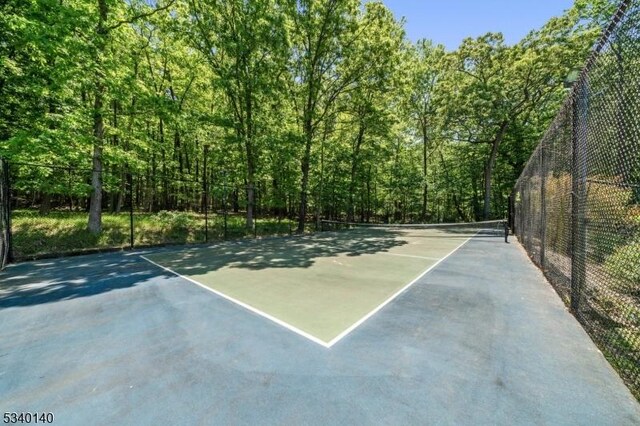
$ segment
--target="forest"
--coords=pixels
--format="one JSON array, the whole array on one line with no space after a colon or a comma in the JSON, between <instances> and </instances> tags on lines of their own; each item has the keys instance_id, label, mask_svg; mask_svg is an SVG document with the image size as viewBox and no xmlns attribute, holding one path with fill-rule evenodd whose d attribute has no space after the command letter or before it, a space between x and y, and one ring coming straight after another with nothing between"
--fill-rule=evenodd
<instances>
[{"instance_id":1,"label":"forest","mask_svg":"<svg viewBox=\"0 0 640 426\"><path fill-rule=\"evenodd\" d=\"M401 21L380 1L340 0L7 0L0 7L0 155L10 162L14 209L35 209L42 215L63 211L84 211L83 227L95 234L102 232L105 212L118 213L130 202L140 212L220 210L228 205L250 229L256 215L294 219L298 231L321 218L370 222L452 222L504 218L513 185L566 95L572 74L576 74L614 11L617 2L602 0L576 0L574 6L509 46L499 32L466 39L452 52L428 40L408 41Z\"/></svg>"}]
</instances>

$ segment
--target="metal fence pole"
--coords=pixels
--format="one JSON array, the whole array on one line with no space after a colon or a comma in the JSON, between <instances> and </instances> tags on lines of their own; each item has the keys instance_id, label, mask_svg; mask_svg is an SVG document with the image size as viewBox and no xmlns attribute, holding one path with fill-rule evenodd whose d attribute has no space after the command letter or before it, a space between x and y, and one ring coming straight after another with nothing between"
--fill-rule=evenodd
<instances>
[{"instance_id":1,"label":"metal fence pole","mask_svg":"<svg viewBox=\"0 0 640 426\"><path fill-rule=\"evenodd\" d=\"M0 158L0 225L2 225L2 229L0 229L0 237L4 240L0 248L3 248L0 252L0 270L3 269L6 264L13 261L13 251L11 231L11 192L10 183L9 164L7 160Z\"/></svg>"},{"instance_id":2,"label":"metal fence pole","mask_svg":"<svg viewBox=\"0 0 640 426\"><path fill-rule=\"evenodd\" d=\"M253 189L254 204L253 211L254 215L253 220L253 227L254 239L257 239L258 220L258 202L257 204L258 198L257 194L258 190L254 184Z\"/></svg>"},{"instance_id":3,"label":"metal fence pole","mask_svg":"<svg viewBox=\"0 0 640 426\"><path fill-rule=\"evenodd\" d=\"M6 177L6 183L7 205L7 241L8 251L7 258L10 263L15 260L14 253L13 239L12 230L12 190L10 169L10 165L7 160L5 169Z\"/></svg>"},{"instance_id":4,"label":"metal fence pole","mask_svg":"<svg viewBox=\"0 0 640 426\"><path fill-rule=\"evenodd\" d=\"M224 172L223 185L223 211L224 233L224 237L223 235L224 240L226 240L228 235L227 216L227 178L226 171Z\"/></svg>"},{"instance_id":5,"label":"metal fence pole","mask_svg":"<svg viewBox=\"0 0 640 426\"><path fill-rule=\"evenodd\" d=\"M204 199L203 201L204 205L205 227L205 243L208 243L208 181L207 166L207 162L209 147L208 145L204 145L204 152L203 175L203 183Z\"/></svg>"},{"instance_id":6,"label":"metal fence pole","mask_svg":"<svg viewBox=\"0 0 640 426\"><path fill-rule=\"evenodd\" d=\"M541 183L540 200L541 204L540 231L540 266L544 272L545 270L545 250L546 228L546 177L547 175L546 164L545 146L544 141L540 145L540 157L541 179Z\"/></svg>"},{"instance_id":7,"label":"metal fence pole","mask_svg":"<svg viewBox=\"0 0 640 426\"><path fill-rule=\"evenodd\" d=\"M588 104L587 105L586 79L582 79L576 85L574 92L572 113L573 117L572 150L572 225L571 234L572 238L571 281L571 288L570 305L573 312L577 313L580 306L580 298L586 275L586 226L585 209L587 177L587 156L586 135L583 129L586 119Z\"/></svg>"},{"instance_id":8,"label":"metal fence pole","mask_svg":"<svg viewBox=\"0 0 640 426\"><path fill-rule=\"evenodd\" d=\"M130 248L134 248L134 218L133 211L134 207L133 202L133 176L130 170L127 176L128 177L129 195L129 205L130 227Z\"/></svg>"},{"instance_id":9,"label":"metal fence pole","mask_svg":"<svg viewBox=\"0 0 640 426\"><path fill-rule=\"evenodd\" d=\"M515 221L514 217L515 213L514 208L514 191L512 191L508 198L508 225L511 231L511 233L515 235L516 230L515 229Z\"/></svg>"}]
</instances>

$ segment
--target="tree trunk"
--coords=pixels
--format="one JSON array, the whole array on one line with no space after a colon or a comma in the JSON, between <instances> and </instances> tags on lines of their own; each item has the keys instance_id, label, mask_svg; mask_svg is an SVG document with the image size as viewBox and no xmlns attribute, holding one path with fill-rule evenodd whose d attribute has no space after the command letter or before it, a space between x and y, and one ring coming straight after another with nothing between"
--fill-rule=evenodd
<instances>
[{"instance_id":1,"label":"tree trunk","mask_svg":"<svg viewBox=\"0 0 640 426\"><path fill-rule=\"evenodd\" d=\"M51 194L47 193L43 193L41 201L39 210L39 214L44 215L45 215L49 214L51 207Z\"/></svg>"},{"instance_id":2,"label":"tree trunk","mask_svg":"<svg viewBox=\"0 0 640 426\"><path fill-rule=\"evenodd\" d=\"M255 189L253 184L254 180L253 171L249 176L249 182L247 183L246 190L247 207L246 218L246 229L253 229L254 218L255 202Z\"/></svg>"},{"instance_id":3,"label":"tree trunk","mask_svg":"<svg viewBox=\"0 0 640 426\"><path fill-rule=\"evenodd\" d=\"M504 121L501 125L496 136L491 144L491 153L484 171L484 196L483 219L488 220L491 213L490 209L492 176L498 152L499 146L506 132L508 122Z\"/></svg>"},{"instance_id":4,"label":"tree trunk","mask_svg":"<svg viewBox=\"0 0 640 426\"><path fill-rule=\"evenodd\" d=\"M320 167L320 179L317 199L316 212L316 229L321 229L321 219L322 201L324 189L324 148L327 136L327 125L325 125L324 130L323 136L321 144Z\"/></svg>"},{"instance_id":5,"label":"tree trunk","mask_svg":"<svg viewBox=\"0 0 640 426\"><path fill-rule=\"evenodd\" d=\"M232 193L232 209L234 213L238 213L239 211L239 201L238 190L236 189L234 189Z\"/></svg>"},{"instance_id":6,"label":"tree trunk","mask_svg":"<svg viewBox=\"0 0 640 426\"><path fill-rule=\"evenodd\" d=\"M298 220L297 232L300 233L304 232L304 227L307 209L307 197L309 176L312 136L310 129L309 132L305 132L306 139L305 150L302 160L301 165L302 176L300 206Z\"/></svg>"},{"instance_id":7,"label":"tree trunk","mask_svg":"<svg viewBox=\"0 0 640 426\"><path fill-rule=\"evenodd\" d=\"M120 213L124 204L124 196L127 189L126 188L126 183L127 177L126 173L122 173L121 176L119 190L117 195L117 199L115 205L115 213L118 214Z\"/></svg>"},{"instance_id":8,"label":"tree trunk","mask_svg":"<svg viewBox=\"0 0 640 426\"><path fill-rule=\"evenodd\" d=\"M247 162L247 172L246 195L247 206L246 219L246 229L252 229L254 225L255 196L255 164L251 140L246 140Z\"/></svg>"},{"instance_id":9,"label":"tree trunk","mask_svg":"<svg viewBox=\"0 0 640 426\"><path fill-rule=\"evenodd\" d=\"M423 123L422 128L423 144L422 149L423 147L422 169L423 167L423 185L422 204L421 219L426 222L427 216L428 188L427 179L427 149L428 143L427 128L425 123Z\"/></svg>"},{"instance_id":10,"label":"tree trunk","mask_svg":"<svg viewBox=\"0 0 640 426\"><path fill-rule=\"evenodd\" d=\"M354 197L356 178L357 169L359 157L360 150L364 139L365 127L361 122L359 129L352 156L351 174L350 178L349 195L348 221L353 221L355 214L355 206Z\"/></svg>"},{"instance_id":11,"label":"tree trunk","mask_svg":"<svg viewBox=\"0 0 640 426\"><path fill-rule=\"evenodd\" d=\"M95 233L101 232L102 195L102 180L103 164L102 160L104 127L103 117L102 112L103 98L105 87L100 81L96 85L94 105L94 119L93 130L94 142L92 160L92 173L91 182L92 190L89 211L89 219L88 228L90 232Z\"/></svg>"},{"instance_id":12,"label":"tree trunk","mask_svg":"<svg viewBox=\"0 0 640 426\"><path fill-rule=\"evenodd\" d=\"M104 77L101 69L101 55L105 48L108 31L105 26L107 18L108 10L106 0L98 0L99 19L96 31L97 37L95 61L96 65L93 120L93 132L94 140L92 160L92 174L91 181L92 191L90 200L88 230L92 233L99 233L101 230L102 196L102 171L103 167L102 158L104 130L104 121L102 109L105 90Z\"/></svg>"},{"instance_id":13,"label":"tree trunk","mask_svg":"<svg viewBox=\"0 0 640 426\"><path fill-rule=\"evenodd\" d=\"M89 221L88 228L90 232L95 233L101 232L102 195L102 169L103 165L102 160L102 147L98 141L100 141L103 133L103 128L102 117L94 119L94 136L98 139L94 144L93 150L92 163L93 168L91 181L92 191L89 210ZM100 136L95 136L99 134Z\"/></svg>"}]
</instances>

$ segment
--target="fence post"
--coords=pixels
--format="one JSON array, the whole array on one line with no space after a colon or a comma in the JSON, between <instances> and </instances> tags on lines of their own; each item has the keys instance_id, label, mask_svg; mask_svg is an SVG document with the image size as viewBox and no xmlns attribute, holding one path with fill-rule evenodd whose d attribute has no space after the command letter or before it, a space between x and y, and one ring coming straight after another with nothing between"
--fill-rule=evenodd
<instances>
[{"instance_id":1,"label":"fence post","mask_svg":"<svg viewBox=\"0 0 640 426\"><path fill-rule=\"evenodd\" d=\"M0 244L0 270L3 269L6 264L13 261L13 250L11 230L11 192L10 183L9 164L7 160L0 158L0 224L2 227L0 230L0 236L4 241L2 247Z\"/></svg>"},{"instance_id":2,"label":"fence post","mask_svg":"<svg viewBox=\"0 0 640 426\"><path fill-rule=\"evenodd\" d=\"M253 212L253 229L254 239L257 239L258 229L258 198L259 184L256 189L256 187L255 183L252 187L254 201Z\"/></svg>"},{"instance_id":3,"label":"fence post","mask_svg":"<svg viewBox=\"0 0 640 426\"><path fill-rule=\"evenodd\" d=\"M128 180L129 192L129 207L130 229L130 248L134 248L134 220L133 211L134 207L133 202L133 178L131 170L129 170L127 176Z\"/></svg>"},{"instance_id":4,"label":"fence post","mask_svg":"<svg viewBox=\"0 0 640 426\"><path fill-rule=\"evenodd\" d=\"M514 194L515 190L512 190L511 194L508 197L508 216L507 214L508 225L511 232L514 236L516 233L515 225L515 221L514 214L515 216L514 207Z\"/></svg>"},{"instance_id":5,"label":"fence post","mask_svg":"<svg viewBox=\"0 0 640 426\"><path fill-rule=\"evenodd\" d=\"M224 174L223 179L223 212L224 230L224 234L223 239L226 240L227 238L228 229L227 222L227 175L225 170L223 173Z\"/></svg>"},{"instance_id":6,"label":"fence post","mask_svg":"<svg viewBox=\"0 0 640 426\"><path fill-rule=\"evenodd\" d=\"M204 151L203 174L203 183L204 199L203 201L204 205L205 227L205 243L208 243L208 181L207 166L207 162L209 147L208 145L204 145Z\"/></svg>"},{"instance_id":7,"label":"fence post","mask_svg":"<svg viewBox=\"0 0 640 426\"><path fill-rule=\"evenodd\" d=\"M547 172L546 168L545 143L544 138L540 144L540 157L541 179L541 184L540 199L541 205L540 240L540 266L543 272L545 270L545 250L546 228L546 178Z\"/></svg>"},{"instance_id":8,"label":"fence post","mask_svg":"<svg viewBox=\"0 0 640 426\"><path fill-rule=\"evenodd\" d=\"M571 286L570 306L573 312L577 315L580 305L580 298L586 275L586 224L585 209L587 178L587 153L585 124L588 108L588 94L586 89L587 79L580 79L574 86L572 116L573 120L572 145L572 233Z\"/></svg>"}]
</instances>

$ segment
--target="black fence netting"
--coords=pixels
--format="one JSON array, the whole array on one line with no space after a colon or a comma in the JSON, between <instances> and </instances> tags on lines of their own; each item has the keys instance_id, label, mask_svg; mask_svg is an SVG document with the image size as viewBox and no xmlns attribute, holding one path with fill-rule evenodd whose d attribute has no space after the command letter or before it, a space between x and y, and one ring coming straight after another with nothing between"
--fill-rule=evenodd
<instances>
[{"instance_id":1,"label":"black fence netting","mask_svg":"<svg viewBox=\"0 0 640 426\"><path fill-rule=\"evenodd\" d=\"M640 72L640 4L626 0L621 5L613 21L599 42L572 89L570 95L536 149L518 180L512 196L515 207L514 230L535 263L539 266L637 398L640 398Z\"/></svg>"},{"instance_id":2,"label":"black fence netting","mask_svg":"<svg viewBox=\"0 0 640 426\"><path fill-rule=\"evenodd\" d=\"M2 163L6 174L6 191L1 199L3 208L3 223L2 250L9 247L8 238L11 237L11 253L14 260L22 260L69 254L76 254L115 249L164 245L204 243L219 240L284 235L289 235L296 229L292 214L273 207L266 183L260 182L252 188L255 195L253 221L247 223L245 194L247 186L225 181L225 177L202 171L199 175L184 173L180 176L147 172L131 172L124 166L106 168L99 173L102 187L99 208L91 212L92 182L93 169L11 161ZM91 217L100 224L98 230L89 226Z\"/></svg>"}]
</instances>

